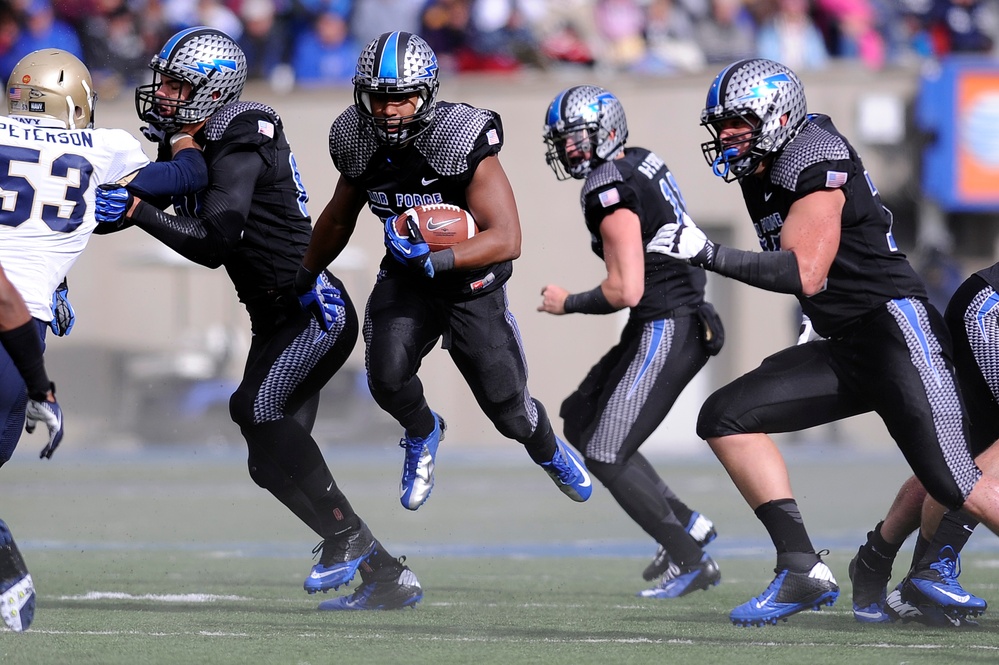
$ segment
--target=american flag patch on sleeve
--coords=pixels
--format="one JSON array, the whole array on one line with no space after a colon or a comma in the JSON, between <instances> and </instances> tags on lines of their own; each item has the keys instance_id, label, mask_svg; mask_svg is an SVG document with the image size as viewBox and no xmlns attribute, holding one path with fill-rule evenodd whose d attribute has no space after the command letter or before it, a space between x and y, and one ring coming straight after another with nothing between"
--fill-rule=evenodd
<instances>
[{"instance_id":1,"label":"american flag patch on sleeve","mask_svg":"<svg viewBox=\"0 0 999 665\"><path fill-rule=\"evenodd\" d=\"M618 190L616 187L599 193L598 197L603 207L609 207L620 202L620 195Z\"/></svg>"},{"instance_id":2,"label":"american flag patch on sleeve","mask_svg":"<svg viewBox=\"0 0 999 665\"><path fill-rule=\"evenodd\" d=\"M848 176L845 172L833 171L827 171L826 178L826 188L838 188L846 184Z\"/></svg>"},{"instance_id":3,"label":"american flag patch on sleeve","mask_svg":"<svg viewBox=\"0 0 999 665\"><path fill-rule=\"evenodd\" d=\"M491 129L486 132L487 141L489 145L495 145L499 143L498 133L496 129Z\"/></svg>"},{"instance_id":4,"label":"american flag patch on sleeve","mask_svg":"<svg viewBox=\"0 0 999 665\"><path fill-rule=\"evenodd\" d=\"M263 120L258 120L258 133L266 136L270 138L274 138L274 126L271 122Z\"/></svg>"}]
</instances>

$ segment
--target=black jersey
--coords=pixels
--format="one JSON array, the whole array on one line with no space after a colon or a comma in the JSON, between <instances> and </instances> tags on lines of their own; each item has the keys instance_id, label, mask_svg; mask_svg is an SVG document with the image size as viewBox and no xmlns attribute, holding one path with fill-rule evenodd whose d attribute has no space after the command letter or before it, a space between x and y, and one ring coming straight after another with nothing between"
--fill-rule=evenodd
<instances>
[{"instance_id":1,"label":"black jersey","mask_svg":"<svg viewBox=\"0 0 999 665\"><path fill-rule=\"evenodd\" d=\"M205 161L208 165L210 186L193 197L175 199L174 206L179 213L176 218L161 217L161 223L180 232L172 236L157 235L160 239L191 260L212 267L223 265L250 317L255 331L272 324L285 308L298 303L293 297L295 276L312 233L312 223L304 206L308 199L279 116L271 107L253 102L234 102L223 107L211 117L204 129ZM232 170L239 168L241 156L255 152L265 164L254 182ZM231 211L235 204L248 199L250 203L246 220Z\"/></svg>"},{"instance_id":2,"label":"black jersey","mask_svg":"<svg viewBox=\"0 0 999 665\"><path fill-rule=\"evenodd\" d=\"M334 165L348 182L366 191L369 207L383 225L386 219L416 205L442 203L456 205L467 210L466 189L480 161L499 152L503 142L502 123L497 113L464 104L437 102L433 123L404 148L392 148L380 145L353 105L349 107L332 123L329 138L329 150ZM472 270L455 270L441 273L432 278L411 271L414 279L426 280L426 288L439 296L463 299L480 292L488 292L504 284L512 273L512 262L506 262ZM410 271L387 253L380 268L390 271Z\"/></svg>"},{"instance_id":3,"label":"black jersey","mask_svg":"<svg viewBox=\"0 0 999 665\"><path fill-rule=\"evenodd\" d=\"M819 190L840 188L847 198L842 212L840 245L830 270L825 290L811 297L798 296L802 309L810 318L817 332L826 337L834 337L864 315L890 300L909 297L925 299L927 295L924 285L895 243L892 233L892 213L883 206L877 190L853 147L836 129L828 116L811 114L799 134L778 155L763 178L747 177L740 179L743 195L764 251L780 251L780 232L791 205L800 198Z\"/></svg>"},{"instance_id":4,"label":"black jersey","mask_svg":"<svg viewBox=\"0 0 999 665\"><path fill-rule=\"evenodd\" d=\"M251 102L238 102L226 106L213 115L206 127L205 157L209 166L228 154L244 151L254 151L262 157L266 167L255 184L248 218L239 241L224 263L242 301L247 303L283 290L292 285L311 235L311 222L305 206L307 197L279 116L271 107Z\"/></svg>"},{"instance_id":5,"label":"black jersey","mask_svg":"<svg viewBox=\"0 0 999 665\"><path fill-rule=\"evenodd\" d=\"M587 227L590 232L592 251L603 260L603 244L600 228L603 219L619 208L631 209L640 219L643 246L648 244L662 226L680 219L685 208L682 196L673 176L662 159L645 148L626 148L624 157L603 163L587 176L581 195L581 202ZM632 318L639 321L648 321L667 317L671 311L686 305L695 305L703 302L706 277L704 271L685 262L658 253L645 251L645 289L641 300L631 311Z\"/></svg>"}]
</instances>

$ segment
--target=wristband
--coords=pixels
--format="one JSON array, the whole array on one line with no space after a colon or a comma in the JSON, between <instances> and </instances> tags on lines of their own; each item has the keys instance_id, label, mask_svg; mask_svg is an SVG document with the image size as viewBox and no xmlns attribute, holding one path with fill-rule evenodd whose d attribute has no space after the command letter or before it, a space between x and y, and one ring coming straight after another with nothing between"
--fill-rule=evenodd
<instances>
[{"instance_id":1,"label":"wristband","mask_svg":"<svg viewBox=\"0 0 999 665\"><path fill-rule=\"evenodd\" d=\"M51 385L44 366L43 351L36 321L30 318L25 324L13 329L0 332L0 341L24 380L27 387L27 391L30 398L37 401L44 401Z\"/></svg>"},{"instance_id":2,"label":"wristband","mask_svg":"<svg viewBox=\"0 0 999 665\"><path fill-rule=\"evenodd\" d=\"M185 138L189 139L194 140L194 137L190 134L182 132L178 132L172 136L169 140L169 145L172 147L176 145L180 141L185 139Z\"/></svg>"},{"instance_id":3,"label":"wristband","mask_svg":"<svg viewBox=\"0 0 999 665\"><path fill-rule=\"evenodd\" d=\"M611 305L602 291L602 287L598 285L597 287L586 292L568 295L564 303L564 309L566 313L603 314L608 314L617 311L617 308Z\"/></svg>"},{"instance_id":4,"label":"wristband","mask_svg":"<svg viewBox=\"0 0 999 665\"><path fill-rule=\"evenodd\" d=\"M445 249L430 253L429 258L435 274L441 272L453 270L455 261L452 247Z\"/></svg>"},{"instance_id":5,"label":"wristband","mask_svg":"<svg viewBox=\"0 0 999 665\"><path fill-rule=\"evenodd\" d=\"M311 271L303 265L299 265L294 282L294 287L296 294L301 295L308 292L314 287L318 274Z\"/></svg>"}]
</instances>

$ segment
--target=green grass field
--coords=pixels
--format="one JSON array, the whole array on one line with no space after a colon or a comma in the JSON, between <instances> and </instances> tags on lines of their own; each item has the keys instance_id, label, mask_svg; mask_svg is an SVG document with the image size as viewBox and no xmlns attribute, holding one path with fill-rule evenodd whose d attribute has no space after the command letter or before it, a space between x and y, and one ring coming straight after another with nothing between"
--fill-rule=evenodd
<instances>
[{"instance_id":1,"label":"green grass field","mask_svg":"<svg viewBox=\"0 0 999 665\"><path fill-rule=\"evenodd\" d=\"M682 497L716 521L721 537L708 548L723 570L720 586L669 602L641 599L634 594L647 585L639 576L655 548L600 487L586 505L573 504L519 450L442 450L433 497L415 514L402 509L396 497L401 452L391 444L364 451L327 449L326 456L356 509L393 554L404 555L424 586L425 598L416 609L391 612L323 613L314 609L326 596L308 596L302 589L317 538L248 479L240 450L205 447L114 454L61 450L50 462L33 459L31 438L0 474L0 516L11 526L37 583L38 604L35 622L27 633L0 632L0 662L5 665L147 663L725 663L993 663L999 661L999 622L987 612L979 628L959 631L911 625L860 625L851 616L846 566L867 531L883 513L906 471L899 455L850 460L835 448L791 456L792 476L814 544L831 551L827 558L844 592L834 607L798 615L774 628L736 628L726 619L729 609L762 591L772 577L773 553L764 532L713 458L653 461ZM999 542L984 530L973 538L963 559L962 583L973 592L999 603ZM908 545L895 568L899 574L908 563Z\"/></svg>"}]
</instances>

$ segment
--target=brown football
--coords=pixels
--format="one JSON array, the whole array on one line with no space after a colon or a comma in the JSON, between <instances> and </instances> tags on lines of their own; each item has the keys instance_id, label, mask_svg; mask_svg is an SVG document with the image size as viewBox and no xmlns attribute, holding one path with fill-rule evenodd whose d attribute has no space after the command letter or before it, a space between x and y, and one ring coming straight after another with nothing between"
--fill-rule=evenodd
<instances>
[{"instance_id":1,"label":"brown football","mask_svg":"<svg viewBox=\"0 0 999 665\"><path fill-rule=\"evenodd\" d=\"M408 225L410 218L419 230L431 251L437 251L451 247L472 237L479 231L470 212L452 204L430 204L416 206L405 211L396 219L396 229L402 236L410 236Z\"/></svg>"}]
</instances>

